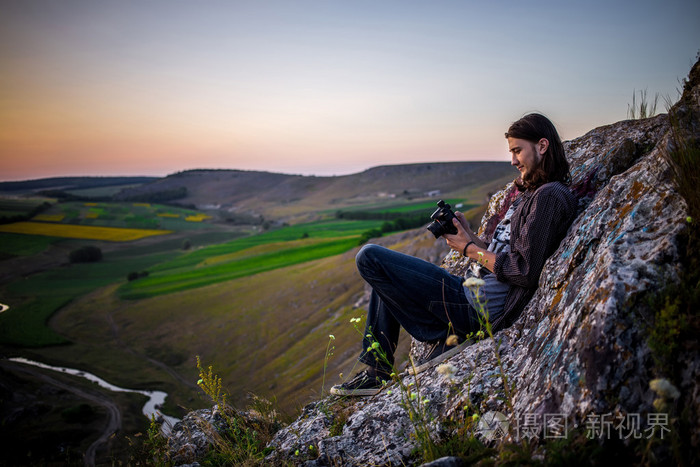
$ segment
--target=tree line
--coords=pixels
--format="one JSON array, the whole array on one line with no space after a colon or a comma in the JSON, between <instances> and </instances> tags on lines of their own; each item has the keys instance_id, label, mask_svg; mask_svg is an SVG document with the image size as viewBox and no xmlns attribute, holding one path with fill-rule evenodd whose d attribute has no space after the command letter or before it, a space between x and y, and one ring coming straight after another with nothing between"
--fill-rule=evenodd
<instances>
[{"instance_id":1,"label":"tree line","mask_svg":"<svg viewBox=\"0 0 700 467\"><path fill-rule=\"evenodd\" d=\"M429 217L429 213L423 212L389 212L367 211L338 211L335 216L340 219L355 220L385 220L385 222L378 228L368 230L362 233L358 244L362 245L372 238L376 238L388 233L417 228L425 225L430 221Z\"/></svg>"}]
</instances>

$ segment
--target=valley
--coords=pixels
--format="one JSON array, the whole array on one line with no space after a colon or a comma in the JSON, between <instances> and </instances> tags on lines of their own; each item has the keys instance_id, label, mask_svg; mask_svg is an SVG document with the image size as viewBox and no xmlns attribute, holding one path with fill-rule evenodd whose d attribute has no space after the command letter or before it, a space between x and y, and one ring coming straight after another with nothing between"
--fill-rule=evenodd
<instances>
[{"instance_id":1,"label":"valley","mask_svg":"<svg viewBox=\"0 0 700 467\"><path fill-rule=\"evenodd\" d=\"M0 225L0 301L11 308L0 316L0 349L3 357L22 357L57 366L69 366L93 373L118 386L169 393L162 410L175 418L193 409L211 405L198 387L197 356L221 377L234 405L244 409L252 394L272 400L281 412L294 417L303 406L353 370L361 330L352 327L349 319L363 316L364 284L355 269L354 256L364 235L377 234L370 240L438 263L447 252L444 242L436 239L421 226L401 229L396 219L423 212L426 224L439 196L460 206L477 225L489 195L516 176L508 163L451 163L380 167L346 177L307 177L233 171L190 171L167 177L110 187L65 186L7 192L0 183L1 211L28 218ZM2 417L18 412L12 402L21 399L22 414L2 429L27 430L38 408L58 406L61 393L41 397L42 383L32 382L18 369L2 366ZM129 404L120 431L97 452L100 459L122 458L125 445L145 432L149 421L139 414L138 404ZM76 237L88 226L115 229L156 230L160 234L134 239ZM69 262L71 251L92 245L102 252L97 262ZM32 234L2 231L18 222L34 223ZM50 231L58 225L73 231L75 237L58 237ZM50 460L62 455L52 443L42 455ZM152 200L168 193L180 195L166 204ZM65 448L74 455L85 447L81 441ZM65 419L51 428L58 433L72 424ZM332 356L327 354L330 335L334 335ZM405 356L408 342L404 338L402 350ZM105 398L115 397L108 391L101 391ZM84 403L76 400L64 410ZM43 206L41 213L32 213L36 206Z\"/></svg>"}]
</instances>

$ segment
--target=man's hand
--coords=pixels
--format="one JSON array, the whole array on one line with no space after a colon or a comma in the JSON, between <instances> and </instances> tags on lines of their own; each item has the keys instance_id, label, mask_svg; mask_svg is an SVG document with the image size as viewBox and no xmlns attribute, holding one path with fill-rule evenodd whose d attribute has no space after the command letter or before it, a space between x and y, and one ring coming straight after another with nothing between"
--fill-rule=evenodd
<instances>
[{"instance_id":1,"label":"man's hand","mask_svg":"<svg viewBox=\"0 0 700 467\"><path fill-rule=\"evenodd\" d=\"M458 252L478 261L481 265L492 271L496 257L494 253L486 249L486 244L472 231L461 212L455 212L455 217L453 220L453 224L457 230L457 234L452 235L447 233L443 235L449 247ZM470 241L474 242L465 251L465 248Z\"/></svg>"},{"instance_id":2,"label":"man's hand","mask_svg":"<svg viewBox=\"0 0 700 467\"><path fill-rule=\"evenodd\" d=\"M468 237L467 241L471 240L478 246L481 248L486 249L487 246L486 243L481 240L471 228L463 213L459 211L455 211L455 218L459 220L459 223L466 233ZM455 225L459 231L459 227L455 222Z\"/></svg>"},{"instance_id":3,"label":"man's hand","mask_svg":"<svg viewBox=\"0 0 700 467\"><path fill-rule=\"evenodd\" d=\"M468 222L465 217L463 213L459 211L455 211L455 216L459 221L459 222L465 230L470 237L474 237L475 235L473 231L471 229Z\"/></svg>"},{"instance_id":4,"label":"man's hand","mask_svg":"<svg viewBox=\"0 0 700 467\"><path fill-rule=\"evenodd\" d=\"M443 236L445 239L448 246L459 253L463 253L464 248L471 239L471 237L466 229L471 230L466 222L466 220L461 212L456 212L455 217L452 221L457 230L457 234L449 234L445 233Z\"/></svg>"}]
</instances>

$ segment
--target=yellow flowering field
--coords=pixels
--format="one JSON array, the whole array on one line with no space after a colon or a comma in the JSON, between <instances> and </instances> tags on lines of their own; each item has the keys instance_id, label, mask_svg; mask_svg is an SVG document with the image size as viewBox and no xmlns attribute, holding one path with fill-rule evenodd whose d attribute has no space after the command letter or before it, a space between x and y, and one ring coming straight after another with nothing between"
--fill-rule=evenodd
<instances>
[{"instance_id":1,"label":"yellow flowering field","mask_svg":"<svg viewBox=\"0 0 700 467\"><path fill-rule=\"evenodd\" d=\"M57 237L100 240L121 242L135 240L150 236L172 233L172 231L166 230L137 229L61 224L52 224L37 222L18 222L10 224L0 225L0 232L34 235L40 235Z\"/></svg>"},{"instance_id":2,"label":"yellow flowering field","mask_svg":"<svg viewBox=\"0 0 700 467\"><path fill-rule=\"evenodd\" d=\"M211 218L211 216L205 214L199 213L195 215L192 215L188 216L184 219L189 222L201 222L207 219Z\"/></svg>"}]
</instances>

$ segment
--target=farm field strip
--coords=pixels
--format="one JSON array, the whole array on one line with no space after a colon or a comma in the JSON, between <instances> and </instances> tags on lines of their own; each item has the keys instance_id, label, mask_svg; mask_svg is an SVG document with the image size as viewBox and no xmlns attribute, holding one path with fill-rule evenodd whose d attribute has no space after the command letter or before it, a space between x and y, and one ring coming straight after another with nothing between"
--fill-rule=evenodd
<instances>
[{"instance_id":1,"label":"farm field strip","mask_svg":"<svg viewBox=\"0 0 700 467\"><path fill-rule=\"evenodd\" d=\"M19 222L11 224L0 225L0 232L30 235L37 235L55 237L94 240L100 240L120 242L131 241L151 236L168 234L173 232L168 230L142 229L111 227L90 226L36 222L27 221L29 222Z\"/></svg>"},{"instance_id":2,"label":"farm field strip","mask_svg":"<svg viewBox=\"0 0 700 467\"><path fill-rule=\"evenodd\" d=\"M267 252L254 251L250 255L229 253L220 257L210 257L204 262L188 267L181 262L177 268L171 268L125 284L120 289L120 297L127 299L145 298L200 287L314 260L343 253L357 245L358 236L350 236L330 239L319 239L309 242L294 242L290 245L281 244L278 249Z\"/></svg>"},{"instance_id":3,"label":"farm field strip","mask_svg":"<svg viewBox=\"0 0 700 467\"><path fill-rule=\"evenodd\" d=\"M237 238L229 242L209 246L192 251L186 254L157 266L151 272L182 268L193 268L205 261L210 261L214 258L221 257L254 247L276 243L295 241L304 238L310 240L317 239L336 239L343 237L353 236L356 243L363 231L381 226L381 221L334 220L289 226L259 234Z\"/></svg>"}]
</instances>

